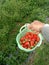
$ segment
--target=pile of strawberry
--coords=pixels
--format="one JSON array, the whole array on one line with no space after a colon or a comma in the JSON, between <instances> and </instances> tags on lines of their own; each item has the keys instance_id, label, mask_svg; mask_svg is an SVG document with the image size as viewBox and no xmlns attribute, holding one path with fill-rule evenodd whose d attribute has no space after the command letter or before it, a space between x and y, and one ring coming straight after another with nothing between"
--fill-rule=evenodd
<instances>
[{"instance_id":1,"label":"pile of strawberry","mask_svg":"<svg viewBox=\"0 0 49 65\"><path fill-rule=\"evenodd\" d=\"M39 36L37 36L39 35L31 32L27 32L22 38L21 36L20 42L22 46L23 47L27 49L32 49L40 40Z\"/></svg>"}]
</instances>

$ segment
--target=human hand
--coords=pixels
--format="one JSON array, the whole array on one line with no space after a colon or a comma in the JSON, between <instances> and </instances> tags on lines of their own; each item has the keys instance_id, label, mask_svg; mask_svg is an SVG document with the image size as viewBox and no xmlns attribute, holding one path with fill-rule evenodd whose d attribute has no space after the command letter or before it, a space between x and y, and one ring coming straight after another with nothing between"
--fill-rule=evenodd
<instances>
[{"instance_id":1,"label":"human hand","mask_svg":"<svg viewBox=\"0 0 49 65\"><path fill-rule=\"evenodd\" d=\"M45 24L37 20L33 21L30 25L29 23L28 28L37 32L40 32L42 28L44 25Z\"/></svg>"}]
</instances>

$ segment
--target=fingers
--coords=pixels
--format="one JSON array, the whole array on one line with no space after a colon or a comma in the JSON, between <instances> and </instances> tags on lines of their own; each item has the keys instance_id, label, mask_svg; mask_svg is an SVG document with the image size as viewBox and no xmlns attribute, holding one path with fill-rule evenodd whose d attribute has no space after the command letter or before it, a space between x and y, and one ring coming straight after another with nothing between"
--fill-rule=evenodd
<instances>
[{"instance_id":1,"label":"fingers","mask_svg":"<svg viewBox=\"0 0 49 65\"><path fill-rule=\"evenodd\" d=\"M31 22L31 24L27 24L27 26L29 29L34 30L34 26L32 24Z\"/></svg>"},{"instance_id":2,"label":"fingers","mask_svg":"<svg viewBox=\"0 0 49 65\"><path fill-rule=\"evenodd\" d=\"M37 31L36 34L37 34L41 33Z\"/></svg>"},{"instance_id":3,"label":"fingers","mask_svg":"<svg viewBox=\"0 0 49 65\"><path fill-rule=\"evenodd\" d=\"M39 34L41 32L34 30L32 30L34 33Z\"/></svg>"},{"instance_id":4,"label":"fingers","mask_svg":"<svg viewBox=\"0 0 49 65\"><path fill-rule=\"evenodd\" d=\"M27 24L27 27L37 34L39 34L39 30L38 32L35 28L34 30L34 26L32 24L31 22L31 24Z\"/></svg>"},{"instance_id":5,"label":"fingers","mask_svg":"<svg viewBox=\"0 0 49 65\"><path fill-rule=\"evenodd\" d=\"M27 24L27 26L30 30L31 28L31 24Z\"/></svg>"}]
</instances>

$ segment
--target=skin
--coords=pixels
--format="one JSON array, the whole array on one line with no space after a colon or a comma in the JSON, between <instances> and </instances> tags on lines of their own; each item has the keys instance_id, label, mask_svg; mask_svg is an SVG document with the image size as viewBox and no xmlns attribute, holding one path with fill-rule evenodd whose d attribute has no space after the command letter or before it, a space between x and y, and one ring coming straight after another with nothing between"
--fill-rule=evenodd
<instances>
[{"instance_id":1,"label":"skin","mask_svg":"<svg viewBox=\"0 0 49 65\"><path fill-rule=\"evenodd\" d=\"M41 32L41 30L45 24L37 20L34 20L33 22L28 25L28 28L37 32L37 33Z\"/></svg>"}]
</instances>

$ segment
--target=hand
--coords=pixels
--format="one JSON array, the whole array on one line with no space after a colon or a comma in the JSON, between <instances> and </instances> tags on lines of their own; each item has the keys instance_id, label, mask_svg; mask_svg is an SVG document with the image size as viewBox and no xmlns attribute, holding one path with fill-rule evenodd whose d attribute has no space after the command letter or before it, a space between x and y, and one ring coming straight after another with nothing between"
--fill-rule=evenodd
<instances>
[{"instance_id":1,"label":"hand","mask_svg":"<svg viewBox=\"0 0 49 65\"><path fill-rule=\"evenodd\" d=\"M44 25L45 24L37 20L33 21L30 25L29 23L28 28L37 32L40 32L42 28Z\"/></svg>"}]
</instances>

